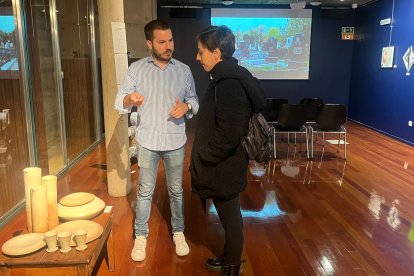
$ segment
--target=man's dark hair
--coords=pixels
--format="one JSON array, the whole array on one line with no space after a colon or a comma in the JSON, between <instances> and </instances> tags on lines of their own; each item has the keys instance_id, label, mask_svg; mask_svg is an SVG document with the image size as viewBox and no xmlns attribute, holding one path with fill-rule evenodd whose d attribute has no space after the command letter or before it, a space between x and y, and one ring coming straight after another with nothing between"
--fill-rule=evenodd
<instances>
[{"instance_id":1,"label":"man's dark hair","mask_svg":"<svg viewBox=\"0 0 414 276\"><path fill-rule=\"evenodd\" d=\"M226 59L231 58L235 50L235 37L231 30L226 26L210 26L205 29L198 35L197 40L211 52L218 48L221 52L221 58Z\"/></svg>"},{"instance_id":2,"label":"man's dark hair","mask_svg":"<svg viewBox=\"0 0 414 276\"><path fill-rule=\"evenodd\" d=\"M154 31L157 30L167 30L171 29L170 25L166 21L160 20L153 20L151 21L145 25L144 30L146 40L148 40L152 41L154 37Z\"/></svg>"}]
</instances>

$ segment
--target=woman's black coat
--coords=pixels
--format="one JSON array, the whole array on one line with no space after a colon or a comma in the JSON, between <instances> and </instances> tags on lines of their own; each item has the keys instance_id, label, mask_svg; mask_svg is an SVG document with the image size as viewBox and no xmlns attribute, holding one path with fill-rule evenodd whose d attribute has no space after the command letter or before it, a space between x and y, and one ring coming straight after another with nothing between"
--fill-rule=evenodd
<instances>
[{"instance_id":1,"label":"woman's black coat","mask_svg":"<svg viewBox=\"0 0 414 276\"><path fill-rule=\"evenodd\" d=\"M251 110L255 112L261 111L265 107L266 98L258 80L252 76L248 70L238 65L235 58L220 61L210 72L212 79L205 95L201 102L198 114L198 122L193 145L190 168L193 192L197 193L203 198L232 196L244 190L247 182L247 172L248 160L246 154L241 146L240 142L246 133Z\"/></svg>"}]
</instances>

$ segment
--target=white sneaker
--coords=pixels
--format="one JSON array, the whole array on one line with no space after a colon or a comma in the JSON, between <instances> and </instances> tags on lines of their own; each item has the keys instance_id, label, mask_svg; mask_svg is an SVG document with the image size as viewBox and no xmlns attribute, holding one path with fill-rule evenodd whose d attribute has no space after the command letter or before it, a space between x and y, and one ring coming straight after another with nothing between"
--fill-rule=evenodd
<instances>
[{"instance_id":1,"label":"white sneaker","mask_svg":"<svg viewBox=\"0 0 414 276\"><path fill-rule=\"evenodd\" d=\"M185 239L183 232L175 232L173 236L173 240L176 247L176 254L179 256L184 256L189 254L189 250L190 251Z\"/></svg>"},{"instance_id":2,"label":"white sneaker","mask_svg":"<svg viewBox=\"0 0 414 276\"><path fill-rule=\"evenodd\" d=\"M131 258L135 261L142 261L145 259L146 255L146 245L147 241L146 237L142 236L138 236L135 240L134 244L134 248L132 250L131 254Z\"/></svg>"}]
</instances>

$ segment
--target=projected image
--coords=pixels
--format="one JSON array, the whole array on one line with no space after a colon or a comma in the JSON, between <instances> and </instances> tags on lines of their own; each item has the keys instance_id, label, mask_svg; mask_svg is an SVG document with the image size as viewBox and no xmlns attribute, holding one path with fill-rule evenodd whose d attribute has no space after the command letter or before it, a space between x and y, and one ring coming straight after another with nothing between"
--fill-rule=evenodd
<instances>
[{"instance_id":1,"label":"projected image","mask_svg":"<svg viewBox=\"0 0 414 276\"><path fill-rule=\"evenodd\" d=\"M14 16L0 16L0 71L15 71L19 70L18 65L17 53L14 40L14 29L15 31Z\"/></svg>"},{"instance_id":2,"label":"projected image","mask_svg":"<svg viewBox=\"0 0 414 276\"><path fill-rule=\"evenodd\" d=\"M252 74L261 79L308 79L309 73L310 42L311 28L311 10L302 10L298 11L286 10L228 9L212 9L211 25L226 25L232 30L236 38L236 49L234 56L239 60L239 64L247 68Z\"/></svg>"}]
</instances>

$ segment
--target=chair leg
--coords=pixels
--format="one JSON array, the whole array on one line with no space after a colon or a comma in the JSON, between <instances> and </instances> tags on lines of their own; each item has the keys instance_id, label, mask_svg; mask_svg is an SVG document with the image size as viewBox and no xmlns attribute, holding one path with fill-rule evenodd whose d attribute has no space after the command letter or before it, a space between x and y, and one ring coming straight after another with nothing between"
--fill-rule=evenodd
<instances>
[{"instance_id":1,"label":"chair leg","mask_svg":"<svg viewBox=\"0 0 414 276\"><path fill-rule=\"evenodd\" d=\"M314 133L312 128L311 133L311 158L313 158L314 154L314 150L313 139L314 139L313 135Z\"/></svg>"},{"instance_id":2,"label":"chair leg","mask_svg":"<svg viewBox=\"0 0 414 276\"><path fill-rule=\"evenodd\" d=\"M309 159L309 151L308 136L308 130L306 127L305 132L305 141L306 139L305 143L306 141L307 153L307 159Z\"/></svg>"},{"instance_id":3,"label":"chair leg","mask_svg":"<svg viewBox=\"0 0 414 276\"><path fill-rule=\"evenodd\" d=\"M276 159L276 132L274 128L273 129L273 138L274 152L274 159Z\"/></svg>"},{"instance_id":4,"label":"chair leg","mask_svg":"<svg viewBox=\"0 0 414 276\"><path fill-rule=\"evenodd\" d=\"M274 128L273 130L273 155L276 160L276 132Z\"/></svg>"},{"instance_id":5,"label":"chair leg","mask_svg":"<svg viewBox=\"0 0 414 276\"><path fill-rule=\"evenodd\" d=\"M347 154L346 156L347 152L346 137L346 130L344 127L344 157L345 161L347 158Z\"/></svg>"}]
</instances>

